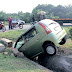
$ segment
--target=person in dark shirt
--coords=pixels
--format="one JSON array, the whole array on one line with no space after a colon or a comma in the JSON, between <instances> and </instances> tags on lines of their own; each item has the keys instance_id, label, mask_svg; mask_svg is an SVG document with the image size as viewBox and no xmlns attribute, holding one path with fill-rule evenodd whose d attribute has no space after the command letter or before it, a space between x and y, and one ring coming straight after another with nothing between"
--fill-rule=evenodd
<instances>
[{"instance_id":1,"label":"person in dark shirt","mask_svg":"<svg viewBox=\"0 0 72 72\"><path fill-rule=\"evenodd\" d=\"M35 19L34 14L32 18L33 22L35 22Z\"/></svg>"},{"instance_id":2,"label":"person in dark shirt","mask_svg":"<svg viewBox=\"0 0 72 72\"><path fill-rule=\"evenodd\" d=\"M12 20L10 16L8 20L9 20L9 30L12 29Z\"/></svg>"}]
</instances>

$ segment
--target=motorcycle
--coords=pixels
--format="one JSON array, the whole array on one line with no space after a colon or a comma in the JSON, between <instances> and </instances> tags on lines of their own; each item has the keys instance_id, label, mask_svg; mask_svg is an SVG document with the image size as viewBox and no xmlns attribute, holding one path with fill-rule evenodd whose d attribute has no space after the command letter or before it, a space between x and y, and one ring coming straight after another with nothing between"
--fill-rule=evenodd
<instances>
[{"instance_id":1,"label":"motorcycle","mask_svg":"<svg viewBox=\"0 0 72 72\"><path fill-rule=\"evenodd\" d=\"M21 30L23 28L23 24L16 23L12 23L13 28L15 28L19 27Z\"/></svg>"},{"instance_id":2,"label":"motorcycle","mask_svg":"<svg viewBox=\"0 0 72 72\"><path fill-rule=\"evenodd\" d=\"M0 22L0 31L1 29L4 33L6 31L6 27L4 26L3 22Z\"/></svg>"},{"instance_id":3,"label":"motorcycle","mask_svg":"<svg viewBox=\"0 0 72 72\"><path fill-rule=\"evenodd\" d=\"M33 25L37 23L37 21L33 21L35 22L31 22L31 25Z\"/></svg>"}]
</instances>

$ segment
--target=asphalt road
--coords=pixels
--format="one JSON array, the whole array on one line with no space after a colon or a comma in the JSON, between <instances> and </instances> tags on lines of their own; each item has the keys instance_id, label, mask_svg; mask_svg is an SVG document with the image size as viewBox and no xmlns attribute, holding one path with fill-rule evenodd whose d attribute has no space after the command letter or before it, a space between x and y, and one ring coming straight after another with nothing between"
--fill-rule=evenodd
<instances>
[{"instance_id":1,"label":"asphalt road","mask_svg":"<svg viewBox=\"0 0 72 72\"><path fill-rule=\"evenodd\" d=\"M7 31L18 30L27 29L31 27L31 25L23 25L23 28L21 29L18 27L14 28L11 30L9 30L9 27L8 26L4 26L6 27L6 31L5 32ZM2 33L2 30L0 30L0 33Z\"/></svg>"},{"instance_id":2,"label":"asphalt road","mask_svg":"<svg viewBox=\"0 0 72 72\"><path fill-rule=\"evenodd\" d=\"M18 27L15 28L11 30L9 30L9 27L8 26L4 26L6 27L6 31L19 30L23 30ZM72 24L70 23L63 23L63 26L66 27L72 26ZM23 29L27 29L31 27L31 25L23 25ZM0 30L0 33L2 33L2 30Z\"/></svg>"},{"instance_id":3,"label":"asphalt road","mask_svg":"<svg viewBox=\"0 0 72 72\"><path fill-rule=\"evenodd\" d=\"M72 26L72 23L63 23L64 28L65 27L69 27Z\"/></svg>"}]
</instances>

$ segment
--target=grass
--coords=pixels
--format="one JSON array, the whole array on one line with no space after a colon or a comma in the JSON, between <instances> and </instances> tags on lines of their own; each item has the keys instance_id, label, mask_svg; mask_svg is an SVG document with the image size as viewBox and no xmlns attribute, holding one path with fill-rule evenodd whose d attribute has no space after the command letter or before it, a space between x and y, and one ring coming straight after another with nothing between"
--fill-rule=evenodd
<instances>
[{"instance_id":1,"label":"grass","mask_svg":"<svg viewBox=\"0 0 72 72\"><path fill-rule=\"evenodd\" d=\"M63 45L59 45L60 47L70 49L72 50L72 40L71 39L67 39L66 43Z\"/></svg>"},{"instance_id":2,"label":"grass","mask_svg":"<svg viewBox=\"0 0 72 72\"><path fill-rule=\"evenodd\" d=\"M7 38L13 41L16 41L21 34L25 32L25 30L17 30L15 31L11 31L0 33L0 39L3 38ZM67 44L65 44L60 47L71 48L72 48L72 40L68 39L66 43ZM67 34L69 34L69 27L64 27L65 31L66 29Z\"/></svg>"},{"instance_id":3,"label":"grass","mask_svg":"<svg viewBox=\"0 0 72 72\"><path fill-rule=\"evenodd\" d=\"M38 67L37 68L37 64L31 61L24 57L25 58L17 58L13 56L11 56L11 52L12 53L9 48L5 50L10 54L6 55L2 54L4 53L0 53L0 72L44 72L46 71L42 70ZM16 41L19 36L23 33L24 33L25 30L17 30L15 31L11 31L0 33L0 39L3 38L7 38L13 40L11 41ZM72 50L72 40L68 39L67 40L66 44L61 46L63 48L68 48ZM69 28L64 27L67 32L68 34L69 32Z\"/></svg>"},{"instance_id":4,"label":"grass","mask_svg":"<svg viewBox=\"0 0 72 72\"><path fill-rule=\"evenodd\" d=\"M21 34L24 33L25 30L18 30L14 31L11 31L0 33L0 40L2 38L6 38L10 39L14 41L16 41Z\"/></svg>"},{"instance_id":5,"label":"grass","mask_svg":"<svg viewBox=\"0 0 72 72\"><path fill-rule=\"evenodd\" d=\"M3 21L3 23L6 27L9 23L8 21Z\"/></svg>"},{"instance_id":6,"label":"grass","mask_svg":"<svg viewBox=\"0 0 72 72\"><path fill-rule=\"evenodd\" d=\"M22 58L17 58L13 56L11 56L12 51L8 48L7 50L6 48L6 52L8 52L8 55L4 55L3 53L0 53L0 72L45 72L45 70L41 70L38 66L37 68L37 64L27 59L26 57ZM0 33L0 40L2 38L6 38L10 39L14 41L16 41L19 36L23 33L24 33L25 30L18 30L16 31L12 31Z\"/></svg>"},{"instance_id":7,"label":"grass","mask_svg":"<svg viewBox=\"0 0 72 72\"><path fill-rule=\"evenodd\" d=\"M69 28L71 27L64 27L64 28L68 35L68 38L65 44L64 45L60 45L60 47L72 49L72 41L69 37Z\"/></svg>"},{"instance_id":8,"label":"grass","mask_svg":"<svg viewBox=\"0 0 72 72\"><path fill-rule=\"evenodd\" d=\"M69 28L71 27L64 27L65 31L66 29L67 34L69 34Z\"/></svg>"},{"instance_id":9,"label":"grass","mask_svg":"<svg viewBox=\"0 0 72 72\"><path fill-rule=\"evenodd\" d=\"M2 53L0 53L0 72L46 72L44 70L40 70L37 66L37 64L27 59L26 57L22 58L17 58L13 56L9 55L11 54L11 51L9 49L7 50L9 54L7 55L6 55Z\"/></svg>"}]
</instances>

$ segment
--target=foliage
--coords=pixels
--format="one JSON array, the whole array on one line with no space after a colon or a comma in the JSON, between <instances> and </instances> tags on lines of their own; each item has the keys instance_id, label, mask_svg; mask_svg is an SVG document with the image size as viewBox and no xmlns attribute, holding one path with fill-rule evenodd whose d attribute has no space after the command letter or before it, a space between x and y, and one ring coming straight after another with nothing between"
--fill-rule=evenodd
<instances>
[{"instance_id":1,"label":"foliage","mask_svg":"<svg viewBox=\"0 0 72 72\"><path fill-rule=\"evenodd\" d=\"M72 40L72 27L70 27L69 30L70 34L69 36Z\"/></svg>"},{"instance_id":2,"label":"foliage","mask_svg":"<svg viewBox=\"0 0 72 72\"><path fill-rule=\"evenodd\" d=\"M42 10L46 12L46 17L49 18L72 18L72 6L71 5L67 6L57 5L59 6L54 6L50 4L47 5L43 4L41 5L39 5L35 8L32 10Z\"/></svg>"},{"instance_id":3,"label":"foliage","mask_svg":"<svg viewBox=\"0 0 72 72\"><path fill-rule=\"evenodd\" d=\"M37 13L40 11L45 11L46 12L46 16L45 14L46 18L72 18L72 5L64 6L60 5L56 6L54 6L50 4L44 4L40 5L40 4L32 10L32 13L27 13L29 12L24 13L21 11L20 11L17 13L6 13L2 11L0 11L0 21L8 21L8 17L10 16L14 19L17 18L15 19L19 19L23 20L28 23L28 22L32 22L32 18L34 14L35 18L35 20L38 21L39 19L39 15Z\"/></svg>"}]
</instances>

